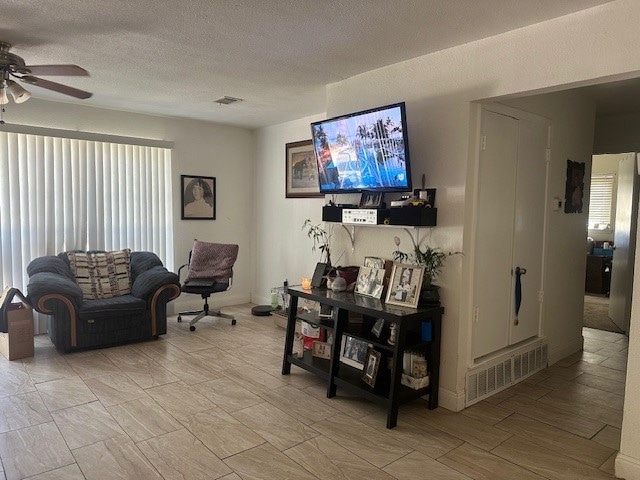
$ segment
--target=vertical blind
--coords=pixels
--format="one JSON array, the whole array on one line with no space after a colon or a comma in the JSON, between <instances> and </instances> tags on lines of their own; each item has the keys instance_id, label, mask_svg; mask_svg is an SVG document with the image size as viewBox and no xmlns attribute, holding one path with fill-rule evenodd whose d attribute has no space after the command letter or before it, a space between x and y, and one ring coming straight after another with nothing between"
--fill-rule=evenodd
<instances>
[{"instance_id":1,"label":"vertical blind","mask_svg":"<svg viewBox=\"0 0 640 480\"><path fill-rule=\"evenodd\" d=\"M598 229L602 230L611 228L611 220L614 180L614 174L592 174L591 181L588 228L591 229Z\"/></svg>"},{"instance_id":2,"label":"vertical blind","mask_svg":"<svg viewBox=\"0 0 640 480\"><path fill-rule=\"evenodd\" d=\"M87 250L112 250L128 248L155 252L169 269L173 269L173 240L171 180L171 150L167 148L122 144L0 131L0 281L3 286L13 286L24 290L28 281L25 269L31 260L37 257L74 249Z\"/></svg>"}]
</instances>

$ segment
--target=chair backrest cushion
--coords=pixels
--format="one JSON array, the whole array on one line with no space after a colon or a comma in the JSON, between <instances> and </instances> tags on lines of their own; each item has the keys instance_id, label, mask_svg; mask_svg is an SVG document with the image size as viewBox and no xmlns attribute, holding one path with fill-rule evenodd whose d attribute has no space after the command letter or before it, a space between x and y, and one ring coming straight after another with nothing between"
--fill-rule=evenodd
<instances>
[{"instance_id":1,"label":"chair backrest cushion","mask_svg":"<svg viewBox=\"0 0 640 480\"><path fill-rule=\"evenodd\" d=\"M188 273L185 282L195 279L213 279L219 282L227 282L231 276L232 268L237 258L239 246L234 244L221 244L204 242L195 240L192 249Z\"/></svg>"},{"instance_id":2,"label":"chair backrest cushion","mask_svg":"<svg viewBox=\"0 0 640 480\"><path fill-rule=\"evenodd\" d=\"M90 300L112 298L131 293L131 249L124 249L119 251L107 252L66 252L72 272L83 293L83 300Z\"/></svg>"}]
</instances>

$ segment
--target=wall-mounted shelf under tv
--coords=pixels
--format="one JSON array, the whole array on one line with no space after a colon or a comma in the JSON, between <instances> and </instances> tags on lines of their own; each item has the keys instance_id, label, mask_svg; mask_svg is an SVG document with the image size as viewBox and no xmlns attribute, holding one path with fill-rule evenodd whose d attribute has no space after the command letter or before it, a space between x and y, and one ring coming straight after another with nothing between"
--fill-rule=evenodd
<instances>
[{"instance_id":1,"label":"wall-mounted shelf under tv","mask_svg":"<svg viewBox=\"0 0 640 480\"><path fill-rule=\"evenodd\" d=\"M434 227L437 223L437 208L407 207L402 207L386 209L359 209L351 207L343 207L331 205L323 206L322 220L328 222L344 223L352 225L384 225L399 226ZM345 214L349 216L345 222ZM357 211L363 214L357 216Z\"/></svg>"}]
</instances>

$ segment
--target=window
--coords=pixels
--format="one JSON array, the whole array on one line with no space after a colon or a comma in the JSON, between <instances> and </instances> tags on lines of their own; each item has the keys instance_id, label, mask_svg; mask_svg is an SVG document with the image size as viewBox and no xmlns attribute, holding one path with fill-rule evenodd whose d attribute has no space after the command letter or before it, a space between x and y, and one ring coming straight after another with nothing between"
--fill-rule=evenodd
<instances>
[{"instance_id":1,"label":"window","mask_svg":"<svg viewBox=\"0 0 640 480\"><path fill-rule=\"evenodd\" d=\"M591 178L591 185L589 209L589 213L588 228L594 230L611 230L613 199L613 193L615 174L608 174L593 174Z\"/></svg>"},{"instance_id":2,"label":"window","mask_svg":"<svg viewBox=\"0 0 640 480\"><path fill-rule=\"evenodd\" d=\"M74 249L87 250L114 250L122 248L154 251L170 270L173 266L173 233L171 181L171 150L166 148L67 138L35 134L0 132L0 283L24 290L28 281L26 267L31 260L37 257Z\"/></svg>"}]
</instances>

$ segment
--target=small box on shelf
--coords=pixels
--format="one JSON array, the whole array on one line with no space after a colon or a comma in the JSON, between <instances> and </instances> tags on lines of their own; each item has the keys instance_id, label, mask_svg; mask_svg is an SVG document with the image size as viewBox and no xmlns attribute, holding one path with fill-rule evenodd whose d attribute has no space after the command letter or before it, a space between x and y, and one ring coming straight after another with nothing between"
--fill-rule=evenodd
<instances>
[{"instance_id":1,"label":"small box on shelf","mask_svg":"<svg viewBox=\"0 0 640 480\"><path fill-rule=\"evenodd\" d=\"M401 384L406 386L412 389L417 390L429 386L429 376L419 378L413 377L404 373L401 376Z\"/></svg>"}]
</instances>

